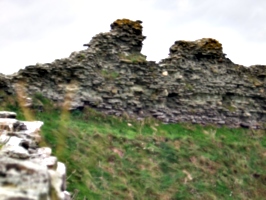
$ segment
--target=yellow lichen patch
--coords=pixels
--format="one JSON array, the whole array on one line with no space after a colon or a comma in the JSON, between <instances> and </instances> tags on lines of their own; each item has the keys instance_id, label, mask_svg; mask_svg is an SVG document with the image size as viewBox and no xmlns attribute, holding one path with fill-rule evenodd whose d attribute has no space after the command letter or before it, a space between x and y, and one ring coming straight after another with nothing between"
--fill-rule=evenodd
<instances>
[{"instance_id":1,"label":"yellow lichen patch","mask_svg":"<svg viewBox=\"0 0 266 200\"><path fill-rule=\"evenodd\" d=\"M171 53L179 52L180 50L186 52L191 51L192 54L205 53L210 54L214 54L212 53L219 55L222 53L222 44L218 41L214 39L210 38L204 38L194 41L183 41L185 40L176 41L174 45L170 48Z\"/></svg>"},{"instance_id":2,"label":"yellow lichen patch","mask_svg":"<svg viewBox=\"0 0 266 200\"><path fill-rule=\"evenodd\" d=\"M137 21L133 21L128 19L119 19L114 22L113 23L111 26L113 28L115 26L121 27L121 28L127 25L128 26L133 28L134 29L142 31L140 30L142 30L142 26L141 24L142 22L138 20Z\"/></svg>"},{"instance_id":3,"label":"yellow lichen patch","mask_svg":"<svg viewBox=\"0 0 266 200\"><path fill-rule=\"evenodd\" d=\"M201 48L204 49L215 49L217 50L222 49L222 44L218 41L214 39L210 38L203 38L199 40L196 40L197 45Z\"/></svg>"}]
</instances>

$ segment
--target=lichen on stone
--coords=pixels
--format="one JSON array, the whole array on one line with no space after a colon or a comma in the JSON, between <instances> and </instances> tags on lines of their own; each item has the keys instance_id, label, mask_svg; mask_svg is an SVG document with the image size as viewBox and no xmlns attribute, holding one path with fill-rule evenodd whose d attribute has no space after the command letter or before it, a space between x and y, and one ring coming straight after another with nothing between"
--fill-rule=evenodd
<instances>
[{"instance_id":1,"label":"lichen on stone","mask_svg":"<svg viewBox=\"0 0 266 200\"><path fill-rule=\"evenodd\" d=\"M133 21L128 19L118 19L111 24L111 29L131 29L136 33L141 34L142 32L142 24L141 26L142 21L138 20L137 21Z\"/></svg>"},{"instance_id":2,"label":"lichen on stone","mask_svg":"<svg viewBox=\"0 0 266 200\"><path fill-rule=\"evenodd\" d=\"M204 38L194 41L188 41L182 40L176 41L174 45L171 46L170 51L170 55L175 55L173 54L181 55L185 55L186 57L191 56L199 58L205 57L212 58L224 58L225 54L223 54L222 44L218 41L214 39L210 38Z\"/></svg>"},{"instance_id":3,"label":"lichen on stone","mask_svg":"<svg viewBox=\"0 0 266 200\"><path fill-rule=\"evenodd\" d=\"M203 38L201 39L195 41L195 42L198 46L199 48L204 49L210 50L213 49L218 50L222 50L222 45L218 40L210 38Z\"/></svg>"}]
</instances>

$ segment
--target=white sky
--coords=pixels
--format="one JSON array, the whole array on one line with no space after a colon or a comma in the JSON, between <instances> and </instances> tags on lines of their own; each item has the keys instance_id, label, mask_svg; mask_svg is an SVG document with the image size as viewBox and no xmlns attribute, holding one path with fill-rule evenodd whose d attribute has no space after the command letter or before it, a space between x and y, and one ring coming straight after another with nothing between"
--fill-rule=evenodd
<instances>
[{"instance_id":1,"label":"white sky","mask_svg":"<svg viewBox=\"0 0 266 200\"><path fill-rule=\"evenodd\" d=\"M223 45L224 52L233 62L247 66L257 64L266 64L265 48L266 46L266 0L145 0L27 0L0 0L0 72L6 74L11 74L26 66L38 63L44 63L51 62L56 59L67 57L74 51L84 50L83 44L88 43L92 37L101 32L108 32L110 29L110 24L117 19L126 18L143 21L143 35L147 36L143 46L142 53L148 56L148 60L158 61L168 56L170 46L177 40L194 40L206 37L214 38L220 41Z\"/></svg>"}]
</instances>

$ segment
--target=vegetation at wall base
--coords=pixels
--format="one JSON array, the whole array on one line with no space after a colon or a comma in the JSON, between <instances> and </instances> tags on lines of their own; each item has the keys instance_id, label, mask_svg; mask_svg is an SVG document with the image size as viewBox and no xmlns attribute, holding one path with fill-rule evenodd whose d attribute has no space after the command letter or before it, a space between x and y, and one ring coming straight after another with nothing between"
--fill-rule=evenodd
<instances>
[{"instance_id":1,"label":"vegetation at wall base","mask_svg":"<svg viewBox=\"0 0 266 200\"><path fill-rule=\"evenodd\" d=\"M73 199L102 199L106 200L121 199L143 200L152 199L170 200L175 199L218 199L240 199L264 199L266 195L266 141L265 130L235 129L224 127L219 128L211 126L204 127L190 124L163 124L153 119L147 119L143 121L139 121L126 117L107 116L88 108L81 111L74 111L70 113L51 107L51 103L42 97L38 97L44 106L42 110L36 109L28 110L35 119L43 121L42 134L45 143L53 149L53 154L68 167L67 179L68 185L68 190L72 192ZM25 119L25 110L21 109L18 102L13 102L2 106L1 110L8 110L17 112L20 119Z\"/></svg>"},{"instance_id":2,"label":"vegetation at wall base","mask_svg":"<svg viewBox=\"0 0 266 200\"><path fill-rule=\"evenodd\" d=\"M138 53L133 53L128 55L122 54L119 55L121 61L122 60L126 62L133 63L137 64L135 63L142 63L147 62L146 60L146 56L142 55L144 54Z\"/></svg>"}]
</instances>

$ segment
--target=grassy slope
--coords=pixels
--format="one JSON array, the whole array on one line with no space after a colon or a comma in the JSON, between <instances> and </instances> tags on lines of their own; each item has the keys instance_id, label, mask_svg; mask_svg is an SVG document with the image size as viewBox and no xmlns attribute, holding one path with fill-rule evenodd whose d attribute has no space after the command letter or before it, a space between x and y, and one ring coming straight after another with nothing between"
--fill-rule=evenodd
<instances>
[{"instance_id":1,"label":"grassy slope","mask_svg":"<svg viewBox=\"0 0 266 200\"><path fill-rule=\"evenodd\" d=\"M53 110L49 104L44 112L31 111L34 118L45 122L42 132L46 144L41 144L51 146L55 155L68 166L68 189L72 192L74 199L102 199L106 200L121 199L160 199L164 200L177 199L235 199L264 199L266 195L266 158L266 140L265 131L208 127L185 124L161 124L148 118L145 122L139 122L126 118L117 118L103 115L88 109L83 112L69 113ZM8 105L5 109L20 112L20 118L24 118L22 112L15 106Z\"/></svg>"}]
</instances>

